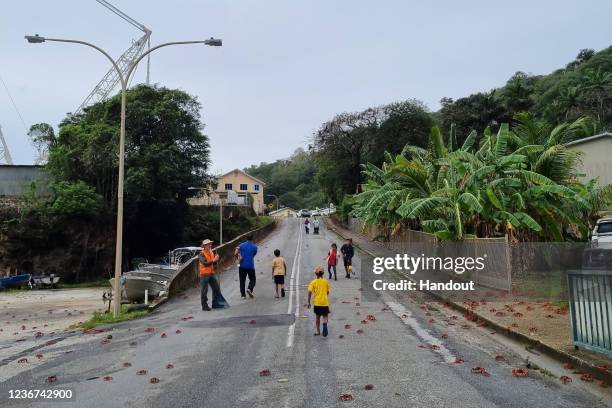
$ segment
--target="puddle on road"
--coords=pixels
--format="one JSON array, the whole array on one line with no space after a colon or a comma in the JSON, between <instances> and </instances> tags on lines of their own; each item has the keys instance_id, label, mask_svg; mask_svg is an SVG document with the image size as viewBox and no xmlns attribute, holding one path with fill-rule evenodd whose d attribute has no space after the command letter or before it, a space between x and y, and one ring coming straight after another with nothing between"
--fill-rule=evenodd
<instances>
[{"instance_id":1,"label":"puddle on road","mask_svg":"<svg viewBox=\"0 0 612 408\"><path fill-rule=\"evenodd\" d=\"M230 317L212 320L198 321L190 321L184 324L184 327L207 328L216 328L243 327L251 327L255 328L262 327L281 326L290 325L295 322L295 316L292 314L280 314L276 315L265 315L243 316ZM251 323L251 321L255 321L255 323Z\"/></svg>"}]
</instances>

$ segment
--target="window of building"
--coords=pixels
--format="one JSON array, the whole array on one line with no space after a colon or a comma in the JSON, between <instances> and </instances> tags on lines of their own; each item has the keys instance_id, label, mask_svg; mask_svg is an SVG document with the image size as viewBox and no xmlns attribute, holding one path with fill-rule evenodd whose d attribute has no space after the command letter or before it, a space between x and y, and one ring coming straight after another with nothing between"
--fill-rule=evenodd
<instances>
[{"instance_id":1,"label":"window of building","mask_svg":"<svg viewBox=\"0 0 612 408\"><path fill-rule=\"evenodd\" d=\"M231 190L233 189L233 185L230 183L226 183L225 186L225 190Z\"/></svg>"},{"instance_id":2,"label":"window of building","mask_svg":"<svg viewBox=\"0 0 612 408\"><path fill-rule=\"evenodd\" d=\"M243 191L247 191L248 189L248 185L246 184L240 184L240 190Z\"/></svg>"},{"instance_id":3,"label":"window of building","mask_svg":"<svg viewBox=\"0 0 612 408\"><path fill-rule=\"evenodd\" d=\"M260 186L259 184L255 184L254 187L254 191L259 192L260 190Z\"/></svg>"}]
</instances>

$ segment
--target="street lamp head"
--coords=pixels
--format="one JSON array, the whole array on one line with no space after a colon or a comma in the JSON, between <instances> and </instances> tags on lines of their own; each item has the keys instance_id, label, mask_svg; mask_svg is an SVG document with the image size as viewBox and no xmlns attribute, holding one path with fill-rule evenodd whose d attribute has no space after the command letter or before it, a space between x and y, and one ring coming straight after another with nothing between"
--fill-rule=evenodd
<instances>
[{"instance_id":1,"label":"street lamp head","mask_svg":"<svg viewBox=\"0 0 612 408\"><path fill-rule=\"evenodd\" d=\"M33 35L27 35L23 37L30 43L41 43L45 42L46 38L38 35L37 33L36 35L32 36Z\"/></svg>"},{"instance_id":2,"label":"street lamp head","mask_svg":"<svg viewBox=\"0 0 612 408\"><path fill-rule=\"evenodd\" d=\"M211 37L210 39L204 40L204 44L211 46L222 46L222 39L218 39Z\"/></svg>"}]
</instances>

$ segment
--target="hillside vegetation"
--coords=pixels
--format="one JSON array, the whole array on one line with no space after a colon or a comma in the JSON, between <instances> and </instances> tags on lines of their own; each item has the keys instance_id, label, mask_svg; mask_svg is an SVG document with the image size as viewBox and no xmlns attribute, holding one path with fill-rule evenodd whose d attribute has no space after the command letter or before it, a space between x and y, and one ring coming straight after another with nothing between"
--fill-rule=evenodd
<instances>
[{"instance_id":1,"label":"hillside vegetation","mask_svg":"<svg viewBox=\"0 0 612 408\"><path fill-rule=\"evenodd\" d=\"M311 207L329 202L341 203L346 196L355 194L366 180L362 166L367 163L380 167L385 160L385 152L395 155L400 154L406 145L429 148L430 142L429 136L432 126L437 125L443 137L444 144L457 148L475 131L474 146L478 146L485 137L485 129L496 135L504 122L512 128L520 123L519 113L526 112L531 120L546 129L552 129L563 123L577 123L572 132L565 135L564 142L612 129L612 46L598 52L588 49L581 50L575 60L549 74L536 74L517 72L501 87L456 99L442 98L440 111L432 112L421 102L411 99L382 106L368 108L360 112L347 112L338 114L320 126L307 150L284 160L252 166L246 170L272 185L272 194L281 194L281 203L296 208ZM285 183L286 180L300 180L296 184Z\"/></svg>"}]
</instances>

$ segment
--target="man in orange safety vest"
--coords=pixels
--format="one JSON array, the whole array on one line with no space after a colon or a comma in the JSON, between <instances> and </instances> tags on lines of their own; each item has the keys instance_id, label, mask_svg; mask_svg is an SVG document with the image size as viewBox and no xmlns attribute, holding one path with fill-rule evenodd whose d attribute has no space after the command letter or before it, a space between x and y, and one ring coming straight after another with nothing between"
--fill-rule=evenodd
<instances>
[{"instance_id":1,"label":"man in orange safety vest","mask_svg":"<svg viewBox=\"0 0 612 408\"><path fill-rule=\"evenodd\" d=\"M225 306L218 301L223 299L221 293L219 281L215 275L215 269L219 260L219 255L213 252L212 247L213 241L207 239L202 242L202 250L198 258L199 260L198 265L201 290L201 303L203 311L210 311L211 309L208 305L208 286L210 285L212 292L212 308L222 308Z\"/></svg>"}]
</instances>

